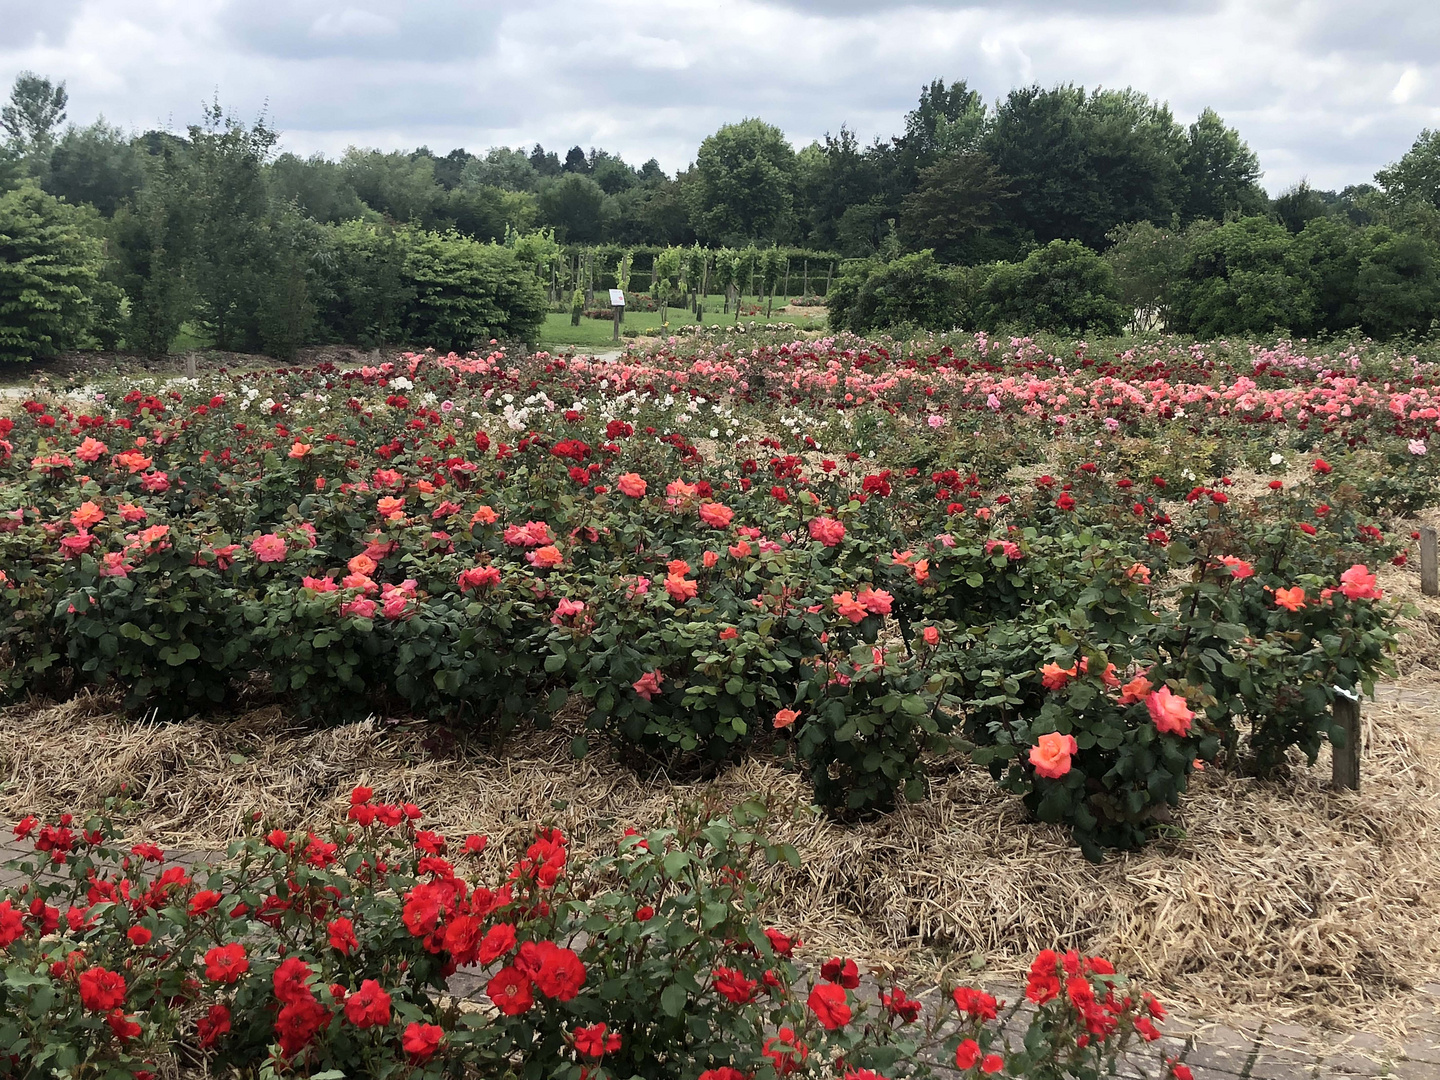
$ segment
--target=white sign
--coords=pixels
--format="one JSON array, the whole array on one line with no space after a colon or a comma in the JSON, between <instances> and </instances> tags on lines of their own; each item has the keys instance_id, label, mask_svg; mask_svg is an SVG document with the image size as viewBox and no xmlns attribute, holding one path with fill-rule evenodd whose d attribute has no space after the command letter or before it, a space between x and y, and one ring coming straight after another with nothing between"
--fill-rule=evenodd
<instances>
[{"instance_id":1,"label":"white sign","mask_svg":"<svg viewBox=\"0 0 1440 1080\"><path fill-rule=\"evenodd\" d=\"M609 289L610 299L610 303L612 307L625 307L625 298L622 290L618 289Z\"/></svg>"}]
</instances>

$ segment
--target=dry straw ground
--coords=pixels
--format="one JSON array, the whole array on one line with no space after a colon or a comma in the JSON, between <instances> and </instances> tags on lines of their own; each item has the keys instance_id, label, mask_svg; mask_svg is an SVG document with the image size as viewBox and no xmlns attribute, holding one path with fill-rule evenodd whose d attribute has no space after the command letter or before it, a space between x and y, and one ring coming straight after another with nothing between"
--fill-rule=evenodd
<instances>
[{"instance_id":1,"label":"dry straw ground","mask_svg":"<svg viewBox=\"0 0 1440 1080\"><path fill-rule=\"evenodd\" d=\"M1364 791L1339 794L1328 787L1328 759L1297 769L1287 783L1264 783L1207 771L1184 803L1176 835L1140 852L1089 865L1058 830L1028 822L1019 801L998 791L983 772L960 763L938 763L930 800L861 826L840 826L804 812L800 779L771 761L731 768L715 781L723 796L737 800L760 791L785 806L778 832L802 851L801 870L788 871L775 923L799 930L818 954L842 950L924 980L968 973L972 955L985 958L991 979L1012 977L1037 948L1058 944L1104 953L1206 1014L1384 1026L1405 1013L1411 988L1435 980L1440 966L1440 777L1434 716L1403 702L1365 706ZM273 707L232 718L164 725L117 717L102 697L84 697L58 705L18 707L0 713L0 813L90 809L125 785L139 805L126 827L177 849L215 849L242 830L253 810L290 828L331 823L357 781L424 806L432 828L487 831L498 842L514 842L536 822L554 819L590 850L608 846L623 828L660 822L675 802L699 797L706 788L641 778L596 756L575 763L564 726L495 751L434 728L369 722L318 730L298 726Z\"/></svg>"}]
</instances>

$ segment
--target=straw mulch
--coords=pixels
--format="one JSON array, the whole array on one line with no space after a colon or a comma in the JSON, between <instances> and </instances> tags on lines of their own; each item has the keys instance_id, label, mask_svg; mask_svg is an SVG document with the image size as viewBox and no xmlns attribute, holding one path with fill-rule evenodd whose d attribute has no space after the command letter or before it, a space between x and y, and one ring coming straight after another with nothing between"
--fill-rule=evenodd
<instances>
[{"instance_id":1,"label":"straw mulch","mask_svg":"<svg viewBox=\"0 0 1440 1080\"><path fill-rule=\"evenodd\" d=\"M971 957L986 960L985 980L1012 979L1039 948L1057 945L1101 953L1209 1016L1384 1025L1405 1014L1411 988L1437 979L1440 961L1440 771L1435 714L1394 702L1366 706L1362 793L1330 791L1328 757L1277 785L1205 772L1182 807L1183 834L1097 866L1086 862L1058 829L1027 822L1022 805L976 768L937 768L930 800L865 825L841 826L805 812L801 780L774 762L754 761L728 771L716 782L721 795L737 800L760 791L793 808L773 831L800 848L802 870L783 870L783 898L772 921L800 932L815 953L845 952L920 979L972 978ZM271 708L230 719L167 725L126 720L109 712L104 699L83 697L60 705L0 710L0 814L87 810L125 785L142 807L125 825L174 849L215 849L240 832L253 810L286 827L322 827L336 819L353 784L365 781L386 798L413 800L427 810L427 825L450 832L481 831L510 848L536 823L549 820L567 829L581 850L608 847L624 827L653 825L678 801L698 798L706 788L640 778L595 754L581 763L569 759L570 733L560 730L509 745L501 755L432 727L410 728L375 722L308 730Z\"/></svg>"}]
</instances>

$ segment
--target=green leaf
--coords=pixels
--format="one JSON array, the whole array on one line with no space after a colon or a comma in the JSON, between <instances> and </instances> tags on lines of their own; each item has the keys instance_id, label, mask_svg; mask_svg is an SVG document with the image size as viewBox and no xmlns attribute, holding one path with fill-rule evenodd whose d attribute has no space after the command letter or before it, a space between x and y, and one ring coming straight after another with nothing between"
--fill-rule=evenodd
<instances>
[{"instance_id":1,"label":"green leaf","mask_svg":"<svg viewBox=\"0 0 1440 1080\"><path fill-rule=\"evenodd\" d=\"M49 985L50 980L46 977L32 973L17 963L8 966L5 970L4 981L6 985L20 989L38 986Z\"/></svg>"},{"instance_id":2,"label":"green leaf","mask_svg":"<svg viewBox=\"0 0 1440 1080\"><path fill-rule=\"evenodd\" d=\"M665 988L661 995L661 1009L667 1016L678 1017L684 1010L688 1001L688 994L684 987L675 984L671 984Z\"/></svg>"}]
</instances>

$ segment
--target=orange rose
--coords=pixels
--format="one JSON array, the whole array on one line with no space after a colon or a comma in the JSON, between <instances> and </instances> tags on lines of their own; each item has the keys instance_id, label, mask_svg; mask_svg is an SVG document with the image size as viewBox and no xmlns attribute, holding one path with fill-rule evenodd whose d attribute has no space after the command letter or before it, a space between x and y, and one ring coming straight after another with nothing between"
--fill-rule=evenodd
<instances>
[{"instance_id":1,"label":"orange rose","mask_svg":"<svg viewBox=\"0 0 1440 1080\"><path fill-rule=\"evenodd\" d=\"M1030 750L1029 759L1035 770L1037 775L1050 779L1059 779L1071 770L1071 756L1078 752L1078 746L1073 736L1056 733L1048 733L1039 737L1037 745Z\"/></svg>"}]
</instances>

